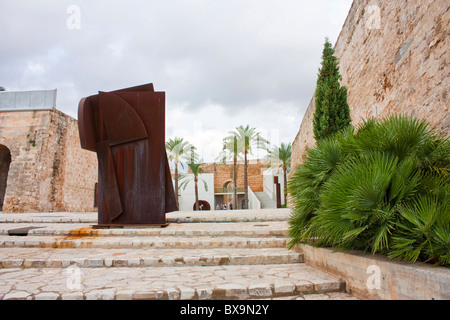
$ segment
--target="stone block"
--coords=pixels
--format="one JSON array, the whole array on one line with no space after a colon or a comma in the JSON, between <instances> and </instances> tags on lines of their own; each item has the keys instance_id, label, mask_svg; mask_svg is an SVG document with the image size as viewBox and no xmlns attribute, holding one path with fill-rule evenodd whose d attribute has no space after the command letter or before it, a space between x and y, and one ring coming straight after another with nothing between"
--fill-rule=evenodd
<instances>
[{"instance_id":1,"label":"stone block","mask_svg":"<svg viewBox=\"0 0 450 320\"><path fill-rule=\"evenodd\" d=\"M295 281L294 283L296 287L296 291L300 293L310 293L314 292L314 284L308 281Z\"/></svg>"},{"instance_id":2,"label":"stone block","mask_svg":"<svg viewBox=\"0 0 450 320\"><path fill-rule=\"evenodd\" d=\"M340 291L343 284L339 281L333 280L327 280L323 279L325 280L314 280L314 287L316 292L318 293L322 293Z\"/></svg>"},{"instance_id":3,"label":"stone block","mask_svg":"<svg viewBox=\"0 0 450 320\"><path fill-rule=\"evenodd\" d=\"M272 296L272 292L271 285L267 283L263 283L259 284L253 284L249 286L248 291L251 297L270 297Z\"/></svg>"},{"instance_id":4,"label":"stone block","mask_svg":"<svg viewBox=\"0 0 450 320\"><path fill-rule=\"evenodd\" d=\"M133 291L129 290L121 290L116 292L116 297L115 295L116 300L132 300L133 296Z\"/></svg>"},{"instance_id":5,"label":"stone block","mask_svg":"<svg viewBox=\"0 0 450 320\"><path fill-rule=\"evenodd\" d=\"M6 294L3 298L3 300L31 300L32 297L30 293L23 291L17 291L19 292L14 292Z\"/></svg>"},{"instance_id":6,"label":"stone block","mask_svg":"<svg viewBox=\"0 0 450 320\"><path fill-rule=\"evenodd\" d=\"M234 298L243 299L247 297L248 296L247 289L246 287L240 284L233 283L230 283L226 284L218 285L216 291L220 294L224 294L225 297L230 298Z\"/></svg>"},{"instance_id":7,"label":"stone block","mask_svg":"<svg viewBox=\"0 0 450 320\"><path fill-rule=\"evenodd\" d=\"M115 293L113 289L99 289L97 290L92 290L92 291L85 294L86 300L114 300L115 296Z\"/></svg>"},{"instance_id":8,"label":"stone block","mask_svg":"<svg viewBox=\"0 0 450 320\"><path fill-rule=\"evenodd\" d=\"M210 287L206 287L206 286L204 287L200 287L196 289L198 298L200 300L207 300L211 299L213 294L213 289Z\"/></svg>"},{"instance_id":9,"label":"stone block","mask_svg":"<svg viewBox=\"0 0 450 320\"><path fill-rule=\"evenodd\" d=\"M169 300L178 300L180 297L180 290L175 288L170 288L166 290L167 295Z\"/></svg>"},{"instance_id":10,"label":"stone block","mask_svg":"<svg viewBox=\"0 0 450 320\"><path fill-rule=\"evenodd\" d=\"M61 295L61 299L64 300L84 300L84 296L83 293L79 292L74 292L72 293L65 293Z\"/></svg>"},{"instance_id":11,"label":"stone block","mask_svg":"<svg viewBox=\"0 0 450 320\"><path fill-rule=\"evenodd\" d=\"M179 286L178 289L180 294L179 297L180 300L190 300L194 298L196 291L195 289L189 287L183 286Z\"/></svg>"},{"instance_id":12,"label":"stone block","mask_svg":"<svg viewBox=\"0 0 450 320\"><path fill-rule=\"evenodd\" d=\"M50 292L45 292L37 294L34 296L34 300L58 300L60 296L59 294Z\"/></svg>"},{"instance_id":13,"label":"stone block","mask_svg":"<svg viewBox=\"0 0 450 320\"><path fill-rule=\"evenodd\" d=\"M133 293L132 298L134 300L155 300L157 297L157 292L155 291L138 291Z\"/></svg>"},{"instance_id":14,"label":"stone block","mask_svg":"<svg viewBox=\"0 0 450 320\"><path fill-rule=\"evenodd\" d=\"M275 294L290 294L294 292L296 288L296 286L291 282L279 280L274 282L274 290Z\"/></svg>"}]
</instances>

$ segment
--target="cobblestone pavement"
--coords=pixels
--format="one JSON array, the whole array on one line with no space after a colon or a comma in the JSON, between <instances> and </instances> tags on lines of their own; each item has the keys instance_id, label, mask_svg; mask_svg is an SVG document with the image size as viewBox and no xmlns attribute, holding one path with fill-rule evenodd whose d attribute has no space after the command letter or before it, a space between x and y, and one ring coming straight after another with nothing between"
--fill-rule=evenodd
<instances>
[{"instance_id":1,"label":"cobblestone pavement","mask_svg":"<svg viewBox=\"0 0 450 320\"><path fill-rule=\"evenodd\" d=\"M341 292L342 283L334 278L326 274L304 264L291 264L264 266L260 265L195 267L121 268L106 269L102 268L83 268L73 267L69 269L63 268L5 269L0 270L1 291L0 296L4 299L37 299L45 297L51 299L189 299L228 299L271 298L279 296L293 296L302 297L306 299L328 297L328 293L339 292L341 298L350 298L350 296ZM313 293L320 293L322 296L312 296Z\"/></svg>"},{"instance_id":2,"label":"cobblestone pavement","mask_svg":"<svg viewBox=\"0 0 450 320\"><path fill-rule=\"evenodd\" d=\"M276 210L197 212L171 212L167 216L171 223L167 228L92 229L92 224L96 223L97 213L76 213L0 214L0 299L18 299L121 300L164 299L168 300L245 299L282 299L291 300L328 299L343 300L355 298L345 292L345 283L326 273L305 264L303 255L286 249L289 209ZM17 229L32 227L26 236L17 236Z\"/></svg>"}]
</instances>

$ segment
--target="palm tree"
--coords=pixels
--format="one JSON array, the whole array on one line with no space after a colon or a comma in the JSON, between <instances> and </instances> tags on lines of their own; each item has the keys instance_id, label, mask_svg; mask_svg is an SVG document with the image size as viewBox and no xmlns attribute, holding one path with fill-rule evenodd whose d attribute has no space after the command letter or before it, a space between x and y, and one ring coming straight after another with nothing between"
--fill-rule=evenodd
<instances>
[{"instance_id":1,"label":"palm tree","mask_svg":"<svg viewBox=\"0 0 450 320\"><path fill-rule=\"evenodd\" d=\"M198 177L203 172L201 167L201 163L196 163L195 161L191 161L187 164L194 176L193 178L195 191L195 211L199 211L199 204L198 187L198 183L200 179L204 184L204 187L206 191L208 191L208 187L206 181ZM182 181L180 187L184 190L187 186L192 180L189 176L185 175L187 176L183 176Z\"/></svg>"},{"instance_id":2,"label":"palm tree","mask_svg":"<svg viewBox=\"0 0 450 320\"><path fill-rule=\"evenodd\" d=\"M266 150L269 142L260 136L262 135L258 132L256 128L252 128L248 125L245 127L241 125L234 130L230 132L230 136L226 138L229 141L234 141L234 145L235 153L240 153L244 155L244 193L245 191L244 200L244 208L248 210L248 155L252 153L253 149L261 149Z\"/></svg>"},{"instance_id":3,"label":"palm tree","mask_svg":"<svg viewBox=\"0 0 450 320\"><path fill-rule=\"evenodd\" d=\"M174 176L175 184L176 202L178 207L179 186L178 185L179 177L178 166L180 163L184 169L182 161L183 160L189 161L189 157L195 149L190 143L186 141L182 138L175 137L174 139L170 139L166 144L166 148L168 152L168 156L169 160L173 161L175 166L175 178ZM191 151L191 153L188 152Z\"/></svg>"},{"instance_id":4,"label":"palm tree","mask_svg":"<svg viewBox=\"0 0 450 320\"><path fill-rule=\"evenodd\" d=\"M243 149L238 146L238 142L237 137L229 136L223 139L223 149L218 158L218 159L224 163L228 159L233 159L233 207L237 210L237 161L240 154L239 154L238 150Z\"/></svg>"},{"instance_id":5,"label":"palm tree","mask_svg":"<svg viewBox=\"0 0 450 320\"><path fill-rule=\"evenodd\" d=\"M270 167L273 168L282 168L284 176L284 203L287 204L287 171L290 170L291 160L292 149L292 145L290 142L289 144L281 143L280 147L276 146L272 148L272 149L268 151L269 153L267 157L271 162Z\"/></svg>"}]
</instances>

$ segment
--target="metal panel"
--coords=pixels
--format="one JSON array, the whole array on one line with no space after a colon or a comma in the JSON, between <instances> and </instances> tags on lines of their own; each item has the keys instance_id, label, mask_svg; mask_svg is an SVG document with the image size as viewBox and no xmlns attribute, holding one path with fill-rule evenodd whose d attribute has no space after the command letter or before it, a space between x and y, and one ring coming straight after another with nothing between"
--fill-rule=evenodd
<instances>
[{"instance_id":1,"label":"metal panel","mask_svg":"<svg viewBox=\"0 0 450 320\"><path fill-rule=\"evenodd\" d=\"M51 110L56 108L56 103L57 89L53 90L24 91L14 92L0 92L0 111L14 111L37 110Z\"/></svg>"},{"instance_id":2,"label":"metal panel","mask_svg":"<svg viewBox=\"0 0 450 320\"><path fill-rule=\"evenodd\" d=\"M100 92L96 95L81 99L79 106L79 130L81 147L97 153L99 165L98 202L98 224L95 228L152 225L166 226L165 213L178 210L165 148L165 92L154 92L153 84L142 86L110 92Z\"/></svg>"}]
</instances>

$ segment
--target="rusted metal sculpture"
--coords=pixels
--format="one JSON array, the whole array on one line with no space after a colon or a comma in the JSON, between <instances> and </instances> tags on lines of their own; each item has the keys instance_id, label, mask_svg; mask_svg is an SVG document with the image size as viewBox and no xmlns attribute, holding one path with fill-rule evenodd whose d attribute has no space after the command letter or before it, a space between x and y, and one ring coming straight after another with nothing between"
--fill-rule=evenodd
<instances>
[{"instance_id":1,"label":"rusted metal sculpture","mask_svg":"<svg viewBox=\"0 0 450 320\"><path fill-rule=\"evenodd\" d=\"M84 98L80 101L78 112L79 130L81 147L97 153L99 168L98 197L98 224L96 228L107 227L140 226L166 226L165 213L178 210L175 197L165 146L165 92L154 92L153 84L146 85L110 92L101 92L97 95Z\"/></svg>"}]
</instances>

